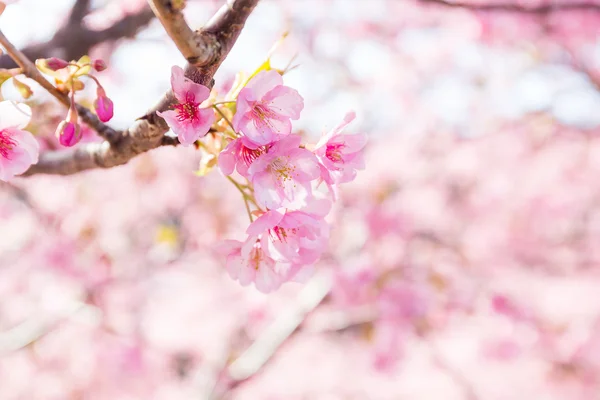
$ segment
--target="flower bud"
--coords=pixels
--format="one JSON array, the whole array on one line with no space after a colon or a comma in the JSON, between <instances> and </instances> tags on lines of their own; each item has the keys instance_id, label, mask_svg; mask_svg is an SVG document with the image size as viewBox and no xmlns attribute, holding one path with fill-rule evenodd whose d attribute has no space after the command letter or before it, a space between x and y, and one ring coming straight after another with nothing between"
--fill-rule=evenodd
<instances>
[{"instance_id":1,"label":"flower bud","mask_svg":"<svg viewBox=\"0 0 600 400\"><path fill-rule=\"evenodd\" d=\"M67 120L63 120L58 126L55 133L58 138L62 146L71 147L78 143L82 139L81 129L78 123L78 116L74 100L72 98L71 103L68 111Z\"/></svg>"},{"instance_id":2,"label":"flower bud","mask_svg":"<svg viewBox=\"0 0 600 400\"><path fill-rule=\"evenodd\" d=\"M104 71L107 67L106 63L102 60L100 59L96 59L98 60L94 60L93 64L93 68L97 71L99 72Z\"/></svg>"},{"instance_id":3,"label":"flower bud","mask_svg":"<svg viewBox=\"0 0 600 400\"><path fill-rule=\"evenodd\" d=\"M102 87L98 87L97 92L97 98L94 103L94 108L98 117L102 122L106 122L110 120L113 116L113 102L107 97L105 92Z\"/></svg>"},{"instance_id":4,"label":"flower bud","mask_svg":"<svg viewBox=\"0 0 600 400\"><path fill-rule=\"evenodd\" d=\"M58 126L56 131L56 135L59 139L59 141L63 146L68 147L72 147L80 141L81 137L81 133L80 126L76 123L65 121L63 120Z\"/></svg>"},{"instance_id":5,"label":"flower bud","mask_svg":"<svg viewBox=\"0 0 600 400\"><path fill-rule=\"evenodd\" d=\"M64 68L68 66L68 62L59 58L53 57L50 58L45 60L45 63L48 68L54 71L56 71Z\"/></svg>"}]
</instances>

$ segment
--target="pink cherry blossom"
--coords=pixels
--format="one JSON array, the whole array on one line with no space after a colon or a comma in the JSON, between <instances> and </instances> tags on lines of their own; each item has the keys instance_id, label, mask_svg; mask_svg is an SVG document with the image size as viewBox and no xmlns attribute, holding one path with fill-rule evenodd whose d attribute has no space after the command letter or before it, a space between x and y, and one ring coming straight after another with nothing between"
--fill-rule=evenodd
<instances>
[{"instance_id":1,"label":"pink cherry blossom","mask_svg":"<svg viewBox=\"0 0 600 400\"><path fill-rule=\"evenodd\" d=\"M243 287L253 283L258 290L264 293L269 293L279 288L284 281L286 281L291 271L290 263L278 263L264 250L266 249L267 237L263 235L262 237L256 236L249 236L245 242L241 242L233 240L227 240L220 245L218 251L227 256L226 264L226 268L231 278L238 281Z\"/></svg>"},{"instance_id":2,"label":"pink cherry blossom","mask_svg":"<svg viewBox=\"0 0 600 400\"><path fill-rule=\"evenodd\" d=\"M266 152L265 146L254 148L247 147L243 138L239 138L230 142L223 151L219 154L218 163L219 167L224 175L231 175L236 170L241 175L248 178L248 168L256 159Z\"/></svg>"},{"instance_id":3,"label":"pink cherry blossom","mask_svg":"<svg viewBox=\"0 0 600 400\"><path fill-rule=\"evenodd\" d=\"M268 151L257 158L248 169L248 173L254 186L256 199L259 204L269 209L273 209L281 207L298 208L306 204L307 199L312 193L311 182L320 176L318 160L310 151L299 147L300 143L300 137L296 135L290 135L275 143Z\"/></svg>"},{"instance_id":4,"label":"pink cherry blossom","mask_svg":"<svg viewBox=\"0 0 600 400\"><path fill-rule=\"evenodd\" d=\"M258 145L267 145L277 140L291 132L291 119L297 120L304 106L303 99L296 90L283 85L283 77L276 71L271 70L258 73L240 92L237 98L237 110L232 122L236 131L242 132L248 139Z\"/></svg>"},{"instance_id":5,"label":"pink cherry blossom","mask_svg":"<svg viewBox=\"0 0 600 400\"><path fill-rule=\"evenodd\" d=\"M14 177L26 171L30 165L37 163L39 152L39 144L31 133L22 129L30 122L31 110L27 105L19 104L9 101L4 101L0 103L0 180L7 181Z\"/></svg>"},{"instance_id":6,"label":"pink cherry blossom","mask_svg":"<svg viewBox=\"0 0 600 400\"><path fill-rule=\"evenodd\" d=\"M185 146L193 144L195 141L206 134L215 120L215 116L213 110L199 107L201 103L208 98L210 94L210 90L205 86L195 83L184 76L184 71L178 66L172 66L171 84L172 90L179 103L174 105L175 109L156 113L163 118L164 118L171 130L177 135L180 142Z\"/></svg>"},{"instance_id":7,"label":"pink cherry blossom","mask_svg":"<svg viewBox=\"0 0 600 400\"><path fill-rule=\"evenodd\" d=\"M314 152L322 163L321 170L323 180L329 184L351 182L356 176L357 170L364 169L365 166L362 152L367 140L367 136L363 134L348 135L341 133L346 126L355 119L355 113L347 113L342 123L322 137L315 147Z\"/></svg>"},{"instance_id":8,"label":"pink cherry blossom","mask_svg":"<svg viewBox=\"0 0 600 400\"><path fill-rule=\"evenodd\" d=\"M305 265L311 264L317 261L327 246L329 235L329 227L323 218L329 206L324 204L321 214L313 214L302 211L271 210L262 215L248 227L247 232L250 236L262 236L268 239L265 247L273 259L280 261L286 261L294 264Z\"/></svg>"}]
</instances>

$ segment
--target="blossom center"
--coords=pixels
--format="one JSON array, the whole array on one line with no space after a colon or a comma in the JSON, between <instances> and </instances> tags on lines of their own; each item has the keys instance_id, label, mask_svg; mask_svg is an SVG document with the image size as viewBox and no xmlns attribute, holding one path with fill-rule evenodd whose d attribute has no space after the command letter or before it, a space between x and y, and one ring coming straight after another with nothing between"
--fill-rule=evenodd
<instances>
[{"instance_id":1,"label":"blossom center","mask_svg":"<svg viewBox=\"0 0 600 400\"><path fill-rule=\"evenodd\" d=\"M270 163L269 170L276 175L278 180L283 181L292 180L295 169L296 171L296 166L287 162L289 161L287 157L277 157Z\"/></svg>"},{"instance_id":2,"label":"blossom center","mask_svg":"<svg viewBox=\"0 0 600 400\"><path fill-rule=\"evenodd\" d=\"M199 119L199 111L198 107L200 103L195 102L195 96L191 93L186 94L186 99L184 103L177 104L174 106L177 112L177 118L180 122L187 121L193 121Z\"/></svg>"},{"instance_id":3,"label":"blossom center","mask_svg":"<svg viewBox=\"0 0 600 400\"><path fill-rule=\"evenodd\" d=\"M241 146L242 148L240 152L240 156L247 166L251 165L257 158L263 154L265 150L264 147L260 147L256 149L251 149L245 146Z\"/></svg>"},{"instance_id":4,"label":"blossom center","mask_svg":"<svg viewBox=\"0 0 600 400\"><path fill-rule=\"evenodd\" d=\"M250 258L249 262L252 267L256 270L258 270L262 260L263 256L263 254L262 249L260 245L260 241L257 240L252 249L250 253Z\"/></svg>"},{"instance_id":5,"label":"blossom center","mask_svg":"<svg viewBox=\"0 0 600 400\"><path fill-rule=\"evenodd\" d=\"M270 119L276 118L276 114L269 108L265 105L261 103L256 103L253 108L251 112L254 119L260 120L263 121Z\"/></svg>"},{"instance_id":6,"label":"blossom center","mask_svg":"<svg viewBox=\"0 0 600 400\"><path fill-rule=\"evenodd\" d=\"M0 131L0 156L6 159L10 159L10 154L11 156L12 151L17 144L15 140L5 131Z\"/></svg>"},{"instance_id":7,"label":"blossom center","mask_svg":"<svg viewBox=\"0 0 600 400\"><path fill-rule=\"evenodd\" d=\"M341 152L344 146L344 144L338 143L336 144L328 144L326 150L326 157L331 161L334 163L344 163L343 158Z\"/></svg>"},{"instance_id":8,"label":"blossom center","mask_svg":"<svg viewBox=\"0 0 600 400\"><path fill-rule=\"evenodd\" d=\"M295 235L297 232L297 228L293 228L285 229L279 226L276 226L268 231L272 239L281 242L287 242L288 238L292 235Z\"/></svg>"}]
</instances>

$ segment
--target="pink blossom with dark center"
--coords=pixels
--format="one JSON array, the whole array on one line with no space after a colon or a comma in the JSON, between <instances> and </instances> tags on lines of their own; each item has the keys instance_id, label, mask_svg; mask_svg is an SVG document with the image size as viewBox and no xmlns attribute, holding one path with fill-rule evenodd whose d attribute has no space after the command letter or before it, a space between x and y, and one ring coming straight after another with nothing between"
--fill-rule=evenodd
<instances>
[{"instance_id":1,"label":"pink blossom with dark center","mask_svg":"<svg viewBox=\"0 0 600 400\"><path fill-rule=\"evenodd\" d=\"M205 136L208 132L211 126L215 121L215 116L213 110L208 108L201 108L200 104L208 98L210 94L210 90L205 86L195 83L184 76L184 71L178 66L172 66L171 84L172 90L179 103L174 105L174 110L161 112L157 112L158 115L165 119L170 128L177 136L180 142L185 146L193 144L199 138Z\"/></svg>"},{"instance_id":2,"label":"pink blossom with dark center","mask_svg":"<svg viewBox=\"0 0 600 400\"><path fill-rule=\"evenodd\" d=\"M237 110L232 122L235 130L244 134L247 139L259 146L270 144L291 133L291 119L297 120L304 105L303 99L296 90L283 85L283 78L276 70L261 71L253 78L248 83L240 92L237 98Z\"/></svg>"},{"instance_id":3,"label":"pink blossom with dark center","mask_svg":"<svg viewBox=\"0 0 600 400\"><path fill-rule=\"evenodd\" d=\"M250 165L266 152L266 148L262 146L255 148L250 148L245 145L245 141L239 138L230 142L223 151L219 154L218 163L219 167L224 175L231 175L236 170L241 175L247 178Z\"/></svg>"},{"instance_id":4,"label":"pink blossom with dark center","mask_svg":"<svg viewBox=\"0 0 600 400\"><path fill-rule=\"evenodd\" d=\"M26 105L8 101L0 102L0 180L7 181L15 176L24 172L33 164L37 163L39 154L39 144L32 134L22 129L29 123L31 114L30 108Z\"/></svg>"},{"instance_id":5,"label":"pink blossom with dark center","mask_svg":"<svg viewBox=\"0 0 600 400\"><path fill-rule=\"evenodd\" d=\"M321 167L322 179L329 185L349 182L355 179L358 170L365 169L364 160L362 150L366 144L367 140L366 135L362 134L349 135L341 133L346 126L355 119L355 113L347 113L342 123L322 137L315 147L314 151L321 163Z\"/></svg>"}]
</instances>

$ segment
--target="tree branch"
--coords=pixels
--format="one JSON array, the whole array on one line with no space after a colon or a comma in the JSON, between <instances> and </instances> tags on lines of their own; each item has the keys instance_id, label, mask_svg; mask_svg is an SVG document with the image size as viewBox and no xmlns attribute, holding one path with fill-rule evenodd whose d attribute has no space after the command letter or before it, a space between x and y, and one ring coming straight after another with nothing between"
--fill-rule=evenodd
<instances>
[{"instance_id":1,"label":"tree branch","mask_svg":"<svg viewBox=\"0 0 600 400\"><path fill-rule=\"evenodd\" d=\"M84 17L89 13L90 9L90 0L76 0L71 10L71 12L68 18L67 26L72 26L81 25Z\"/></svg>"},{"instance_id":2,"label":"tree branch","mask_svg":"<svg viewBox=\"0 0 600 400\"><path fill-rule=\"evenodd\" d=\"M197 66L208 64L212 60L209 58L215 54L212 50L217 43L214 39L200 33L196 34L187 24L184 18L182 10L184 9L186 3L182 0L177 1L167 0L148 0L149 5L163 26L165 30L187 61Z\"/></svg>"},{"instance_id":3,"label":"tree branch","mask_svg":"<svg viewBox=\"0 0 600 400\"><path fill-rule=\"evenodd\" d=\"M157 111L167 110L175 100L170 90L163 97L146 115L140 118L130 127L126 130L121 132L118 140L112 144L107 141L101 143L87 144L77 148L43 153L40 157L39 162L31 167L24 175L42 174L54 174L67 175L95 168L107 168L125 164L136 155L164 145L173 145L173 139L165 139L164 135L169 129L165 121L156 114ZM207 35L216 38L218 45L210 49L211 53L208 57L214 61L200 67L188 64L184 70L187 77L197 83L212 87L214 74L228 54L238 37L248 17L259 0L229 0L215 15L203 30L199 31L199 35Z\"/></svg>"},{"instance_id":4,"label":"tree branch","mask_svg":"<svg viewBox=\"0 0 600 400\"><path fill-rule=\"evenodd\" d=\"M0 30L0 43L5 49L8 54L19 66L22 70L23 74L34 80L64 105L69 108L71 101L69 96L59 90L40 73L34 64L9 41L4 34ZM85 123L98 132L99 135L113 144L118 138L118 133L114 130L100 121L90 110L76 103L76 107L79 115Z\"/></svg>"},{"instance_id":5,"label":"tree branch","mask_svg":"<svg viewBox=\"0 0 600 400\"><path fill-rule=\"evenodd\" d=\"M446 7L461 8L476 11L490 11L535 14L542 15L562 11L581 11L600 12L600 4L589 2L579 2L571 0L560 3L551 3L531 6L527 6L522 4L508 2L496 3L471 3L458 1L444 0L417 0L421 3L438 5Z\"/></svg>"},{"instance_id":6,"label":"tree branch","mask_svg":"<svg viewBox=\"0 0 600 400\"><path fill-rule=\"evenodd\" d=\"M154 18L154 14L147 6L136 13L127 15L106 29L96 31L88 29L82 24L74 26L68 24L55 33L52 39L46 42L28 46L21 51L28 59L33 60L40 58L58 57L68 60L78 59L81 55L88 54L91 48L101 43L108 41L114 41L126 37L133 37L140 29L144 27ZM0 58L0 68L11 68L16 65L8 55L2 55Z\"/></svg>"}]
</instances>

